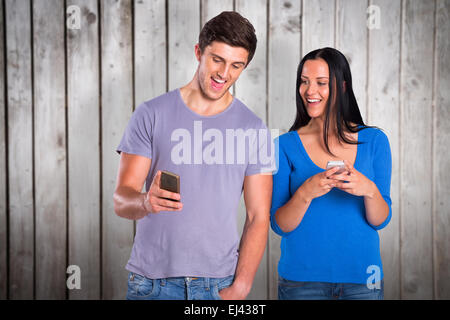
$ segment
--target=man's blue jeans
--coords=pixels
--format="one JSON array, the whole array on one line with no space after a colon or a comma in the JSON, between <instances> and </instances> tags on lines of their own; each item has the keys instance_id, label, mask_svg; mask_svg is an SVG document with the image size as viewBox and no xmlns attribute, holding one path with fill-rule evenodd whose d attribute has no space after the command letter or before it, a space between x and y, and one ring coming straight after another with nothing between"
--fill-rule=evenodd
<instances>
[{"instance_id":1,"label":"man's blue jeans","mask_svg":"<svg viewBox=\"0 0 450 320\"><path fill-rule=\"evenodd\" d=\"M223 278L203 278L183 277L156 279L150 279L130 271L128 278L128 283L127 300L221 300L219 291L231 285L235 276L230 276Z\"/></svg>"},{"instance_id":2,"label":"man's blue jeans","mask_svg":"<svg viewBox=\"0 0 450 320\"><path fill-rule=\"evenodd\" d=\"M384 300L384 283L382 279L379 283L374 284L375 288L371 289L370 290L366 284L342 283L314 282L301 282L288 280L279 276L278 289L278 296L279 300Z\"/></svg>"}]
</instances>

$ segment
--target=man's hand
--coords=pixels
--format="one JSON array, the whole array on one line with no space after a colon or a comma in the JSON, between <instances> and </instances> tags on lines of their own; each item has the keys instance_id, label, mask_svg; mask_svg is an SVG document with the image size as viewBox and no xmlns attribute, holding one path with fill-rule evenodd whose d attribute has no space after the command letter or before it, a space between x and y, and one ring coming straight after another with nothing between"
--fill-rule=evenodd
<instances>
[{"instance_id":1,"label":"man's hand","mask_svg":"<svg viewBox=\"0 0 450 320\"><path fill-rule=\"evenodd\" d=\"M182 210L183 204L179 202L163 199L166 198L176 200L181 200L180 194L171 192L160 188L161 172L162 171L158 171L154 177L151 185L149 190L145 196L143 205L145 210L150 213L157 213L161 211L178 211Z\"/></svg>"},{"instance_id":2,"label":"man's hand","mask_svg":"<svg viewBox=\"0 0 450 320\"><path fill-rule=\"evenodd\" d=\"M220 291L220 296L224 299L245 299L251 289L252 283L260 262L263 256L267 241L270 221L270 210L272 190L272 175L262 174L257 174L244 177L244 200L246 208L246 218L239 248L239 254L234 281L231 286Z\"/></svg>"},{"instance_id":3,"label":"man's hand","mask_svg":"<svg viewBox=\"0 0 450 320\"><path fill-rule=\"evenodd\" d=\"M142 193L143 186L151 166L151 159L138 155L128 154L122 151L119 166L116 189L113 196L114 205L114 209L117 215L124 218L134 220L138 220L146 216L150 213L156 213L162 211L177 211L181 210L183 206L181 202L175 202L161 198L165 197L171 199L180 200L179 194L160 189L160 184L161 172L158 171L153 180L150 188L148 192Z\"/></svg>"},{"instance_id":4,"label":"man's hand","mask_svg":"<svg viewBox=\"0 0 450 320\"><path fill-rule=\"evenodd\" d=\"M244 300L247 296L249 293L250 289L248 288L249 287L237 285L239 284L235 282L229 287L225 288L220 291L219 290L219 295L222 299L223 300Z\"/></svg>"}]
</instances>

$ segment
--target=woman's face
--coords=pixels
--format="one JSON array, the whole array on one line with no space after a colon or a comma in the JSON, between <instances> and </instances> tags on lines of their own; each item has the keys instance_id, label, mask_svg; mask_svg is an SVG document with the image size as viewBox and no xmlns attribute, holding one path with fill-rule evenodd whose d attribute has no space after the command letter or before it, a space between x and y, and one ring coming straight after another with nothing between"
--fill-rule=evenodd
<instances>
[{"instance_id":1,"label":"woman's face","mask_svg":"<svg viewBox=\"0 0 450 320\"><path fill-rule=\"evenodd\" d=\"M312 118L317 118L324 117L327 103L329 96L329 74L328 65L322 58L312 60L308 60L304 63L301 75L301 81L299 91L308 114Z\"/></svg>"}]
</instances>

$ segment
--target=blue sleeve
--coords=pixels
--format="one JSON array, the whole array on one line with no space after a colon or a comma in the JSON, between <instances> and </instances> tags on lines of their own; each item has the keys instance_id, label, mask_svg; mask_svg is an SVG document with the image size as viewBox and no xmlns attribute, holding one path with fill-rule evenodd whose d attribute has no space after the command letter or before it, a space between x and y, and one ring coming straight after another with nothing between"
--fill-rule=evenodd
<instances>
[{"instance_id":1,"label":"blue sleeve","mask_svg":"<svg viewBox=\"0 0 450 320\"><path fill-rule=\"evenodd\" d=\"M390 195L391 177L392 169L392 165L391 152L389 142L387 137L382 131L378 131L377 135L375 136L373 150L374 183L375 183L383 198L386 202L389 207L389 212L388 216L382 224L375 226L369 223L375 230L379 230L384 228L388 224L391 219L392 213L392 203Z\"/></svg>"},{"instance_id":2,"label":"blue sleeve","mask_svg":"<svg viewBox=\"0 0 450 320\"><path fill-rule=\"evenodd\" d=\"M291 197L290 190L290 179L291 167L289 161L285 152L284 153L283 145L280 141L280 136L275 141L275 150L276 148L275 157L277 170L273 177L273 188L271 208L270 212L270 216L271 226L274 232L281 236L287 235L288 233L283 232L276 222L275 218L275 214L277 210L288 202Z\"/></svg>"},{"instance_id":3,"label":"blue sleeve","mask_svg":"<svg viewBox=\"0 0 450 320\"><path fill-rule=\"evenodd\" d=\"M151 108L144 102L134 111L123 135L119 145L116 150L119 154L122 152L144 156L151 159L152 157L152 136L153 120Z\"/></svg>"}]
</instances>

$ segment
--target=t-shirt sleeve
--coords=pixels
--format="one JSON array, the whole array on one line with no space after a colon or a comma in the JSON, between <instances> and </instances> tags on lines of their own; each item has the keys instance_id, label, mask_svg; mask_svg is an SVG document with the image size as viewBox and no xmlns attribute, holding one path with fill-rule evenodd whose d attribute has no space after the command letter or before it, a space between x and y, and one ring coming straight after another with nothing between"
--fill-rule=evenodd
<instances>
[{"instance_id":1,"label":"t-shirt sleeve","mask_svg":"<svg viewBox=\"0 0 450 320\"><path fill-rule=\"evenodd\" d=\"M389 142L387 137L382 131L378 131L375 137L374 141L373 150L373 154L374 182L383 198L386 202L389 207L389 212L388 216L383 223L377 226L372 225L369 223L374 229L379 230L383 228L388 224L391 219L392 213L392 203L390 195L391 178L392 170L392 165L391 152Z\"/></svg>"},{"instance_id":2,"label":"t-shirt sleeve","mask_svg":"<svg viewBox=\"0 0 450 320\"><path fill-rule=\"evenodd\" d=\"M275 157L275 148L271 133L269 129L265 125L261 120L259 125L251 136L249 147L249 159L247 167L245 171L245 176L248 176L256 174L272 174L276 170Z\"/></svg>"},{"instance_id":3,"label":"t-shirt sleeve","mask_svg":"<svg viewBox=\"0 0 450 320\"><path fill-rule=\"evenodd\" d=\"M120 142L116 150L119 154L123 152L131 154L140 155L151 159L152 157L153 128L154 120L151 107L144 102L133 113Z\"/></svg>"},{"instance_id":4,"label":"t-shirt sleeve","mask_svg":"<svg viewBox=\"0 0 450 320\"><path fill-rule=\"evenodd\" d=\"M279 147L276 148L276 167L277 171L274 173L273 180L273 188L271 208L270 213L270 217L271 227L275 233L281 236L287 235L288 233L283 232L277 223L275 218L275 214L277 210L288 202L291 197L290 188L290 179L291 167L289 163L288 158L284 151L283 146L279 144L279 136L275 141L275 145Z\"/></svg>"}]
</instances>

